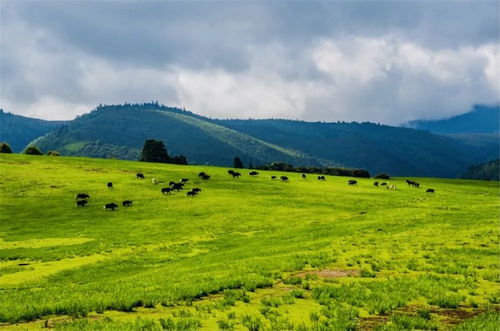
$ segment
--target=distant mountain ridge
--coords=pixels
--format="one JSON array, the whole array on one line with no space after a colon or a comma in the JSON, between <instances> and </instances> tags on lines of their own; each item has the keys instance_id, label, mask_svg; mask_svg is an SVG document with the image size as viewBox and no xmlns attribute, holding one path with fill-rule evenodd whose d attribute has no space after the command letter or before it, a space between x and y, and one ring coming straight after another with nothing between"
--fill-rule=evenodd
<instances>
[{"instance_id":1,"label":"distant mountain ridge","mask_svg":"<svg viewBox=\"0 0 500 331\"><path fill-rule=\"evenodd\" d=\"M5 112L0 108L0 141L8 142L14 152L21 152L29 142L36 138L49 132L59 126L65 123L65 121L50 121L32 118Z\"/></svg>"},{"instance_id":2,"label":"distant mountain ridge","mask_svg":"<svg viewBox=\"0 0 500 331\"><path fill-rule=\"evenodd\" d=\"M499 127L500 125L500 105L491 106L475 105L472 111L446 119L430 121L421 120L409 122L407 127L423 130L427 130L434 133L443 134L490 134L494 133L498 134L500 131Z\"/></svg>"},{"instance_id":3,"label":"distant mountain ridge","mask_svg":"<svg viewBox=\"0 0 500 331\"><path fill-rule=\"evenodd\" d=\"M170 154L187 156L189 163L231 166L234 157L239 156L247 166L250 162L255 166L273 162L284 162L297 166L314 166L319 167L338 166L367 169L373 174L387 172L394 176L458 177L466 171L470 165L498 158L498 141L494 135L457 135L443 136L420 130L367 123L332 123L283 120L224 120L210 119L179 108L165 106L154 103L99 106L94 110L65 123L51 123L52 127L32 141L44 151L56 150L65 155L128 159L138 159L141 147L146 139L159 139L164 141Z\"/></svg>"}]
</instances>

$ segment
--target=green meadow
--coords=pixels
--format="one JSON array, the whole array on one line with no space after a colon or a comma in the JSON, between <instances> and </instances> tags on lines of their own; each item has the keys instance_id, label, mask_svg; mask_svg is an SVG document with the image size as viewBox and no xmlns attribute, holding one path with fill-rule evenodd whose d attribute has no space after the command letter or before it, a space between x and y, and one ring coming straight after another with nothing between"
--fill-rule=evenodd
<instances>
[{"instance_id":1,"label":"green meadow","mask_svg":"<svg viewBox=\"0 0 500 331\"><path fill-rule=\"evenodd\" d=\"M233 179L224 168L204 166L185 166L98 159L0 154L0 329L124 330L497 330L500 323L499 194L498 182L425 178L410 178L421 183L418 189L407 186L403 177L389 180L396 190L373 186L373 179L358 179L358 186L347 186L348 177L327 177L323 183L310 174L305 180L298 174L260 171L260 175L252 178L244 168L240 179ZM161 195L161 188L180 178L189 178L186 188L200 187L203 191L194 198L186 197L186 190L168 195ZM76 193L89 193L89 205L83 208L75 207ZM103 205L110 202L119 204L117 211L104 211ZM288 175L289 183L270 179L271 175ZM207 182L197 178L201 170L212 176ZM122 200L133 200L132 207L121 207ZM147 177L138 181L135 174L140 171ZM154 186L152 177L165 182ZM113 182L115 188L107 189L106 182ZM426 188L436 189L434 194L425 193Z\"/></svg>"}]
</instances>

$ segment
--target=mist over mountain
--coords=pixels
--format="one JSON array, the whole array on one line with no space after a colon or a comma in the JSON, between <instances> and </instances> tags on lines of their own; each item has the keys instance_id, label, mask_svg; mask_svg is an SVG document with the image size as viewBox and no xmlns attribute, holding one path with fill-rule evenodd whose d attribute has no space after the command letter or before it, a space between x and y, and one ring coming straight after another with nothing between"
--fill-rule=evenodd
<instances>
[{"instance_id":1,"label":"mist over mountain","mask_svg":"<svg viewBox=\"0 0 500 331\"><path fill-rule=\"evenodd\" d=\"M464 114L445 119L429 121L421 120L408 122L408 126L412 128L430 131L434 133L445 134L486 134L499 133L500 122L500 105L491 106L475 105L473 110Z\"/></svg>"}]
</instances>

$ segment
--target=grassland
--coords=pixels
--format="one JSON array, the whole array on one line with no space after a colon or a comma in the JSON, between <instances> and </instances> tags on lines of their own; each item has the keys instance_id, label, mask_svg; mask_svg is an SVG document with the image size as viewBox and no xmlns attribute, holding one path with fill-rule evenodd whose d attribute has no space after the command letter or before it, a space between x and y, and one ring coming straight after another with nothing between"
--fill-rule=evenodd
<instances>
[{"instance_id":1,"label":"grassland","mask_svg":"<svg viewBox=\"0 0 500 331\"><path fill-rule=\"evenodd\" d=\"M372 186L373 179L358 179L358 186L347 186L347 177L328 177L323 183L310 176L304 180L297 174L289 174L290 183L273 181L267 171L254 178L246 175L234 180L224 168L157 164L95 159L3 154L0 158L0 329L32 329L48 327L60 329L135 330L237 329L244 330L392 330L417 329L440 330L496 330L500 318L498 225L499 215L499 183L478 181L419 178L421 189L409 188L401 177L389 181L398 187L395 191ZM189 178L188 187L201 187L203 191L195 198L186 197L185 192L162 196L159 185L151 184L152 177L166 181ZM114 201L118 203L126 199L135 201L131 208L119 207L117 211L103 211L102 204ZM74 195L81 192L91 194L89 207L75 208ZM213 177L205 182L196 178L201 170ZM145 181L134 178L137 171L145 173ZM436 194L425 194L425 188L436 189ZM115 183L112 191L105 186L107 181Z\"/></svg>"}]
</instances>

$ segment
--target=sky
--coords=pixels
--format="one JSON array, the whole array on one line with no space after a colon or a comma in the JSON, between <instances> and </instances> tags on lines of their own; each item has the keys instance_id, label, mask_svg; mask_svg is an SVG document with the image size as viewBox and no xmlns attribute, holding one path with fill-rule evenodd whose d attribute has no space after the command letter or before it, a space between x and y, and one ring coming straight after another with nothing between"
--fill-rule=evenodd
<instances>
[{"instance_id":1,"label":"sky","mask_svg":"<svg viewBox=\"0 0 500 331\"><path fill-rule=\"evenodd\" d=\"M439 119L467 112L475 104L498 104L499 97L499 2L493 1L171 1L28 1L0 0L0 107L12 113L47 119L71 119L92 109L97 105L157 101L166 105L182 107L199 114L216 118L286 118L313 121L369 121L394 125L417 119Z\"/></svg>"}]
</instances>

